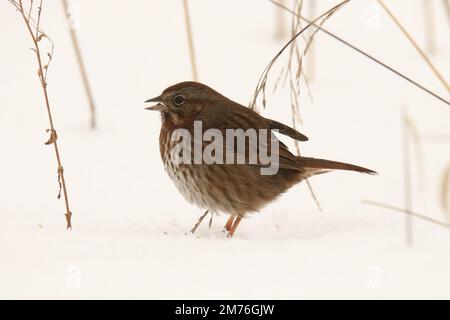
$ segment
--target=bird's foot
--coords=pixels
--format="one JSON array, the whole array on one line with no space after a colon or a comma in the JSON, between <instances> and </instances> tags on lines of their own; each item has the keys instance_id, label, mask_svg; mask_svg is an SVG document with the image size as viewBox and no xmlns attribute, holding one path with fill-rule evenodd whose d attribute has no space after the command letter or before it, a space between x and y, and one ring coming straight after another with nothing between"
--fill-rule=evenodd
<instances>
[{"instance_id":1,"label":"bird's foot","mask_svg":"<svg viewBox=\"0 0 450 320\"><path fill-rule=\"evenodd\" d=\"M237 216L234 220L234 221L228 233L227 237L230 238L232 237L235 232L237 228L237 227L241 221L243 219L239 216Z\"/></svg>"},{"instance_id":2,"label":"bird's foot","mask_svg":"<svg viewBox=\"0 0 450 320\"><path fill-rule=\"evenodd\" d=\"M228 232L230 231L234 221L235 217L232 215L231 214L227 221L224 227L224 230Z\"/></svg>"}]
</instances>

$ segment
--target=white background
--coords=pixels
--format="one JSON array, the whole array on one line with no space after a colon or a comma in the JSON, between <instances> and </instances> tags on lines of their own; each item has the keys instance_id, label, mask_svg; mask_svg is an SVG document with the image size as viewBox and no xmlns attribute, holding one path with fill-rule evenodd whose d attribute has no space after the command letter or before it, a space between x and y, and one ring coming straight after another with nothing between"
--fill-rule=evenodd
<instances>
[{"instance_id":1,"label":"white background","mask_svg":"<svg viewBox=\"0 0 450 320\"><path fill-rule=\"evenodd\" d=\"M414 246L405 246L404 214L363 204L363 198L404 207L401 125L402 110L406 110L422 135L449 135L449 107L322 33L316 37L314 80L311 85L313 104L303 90L301 110L304 122L301 131L311 139L301 145L305 155L355 163L379 171L378 177L346 172L335 172L310 179L324 211L319 212L304 183L294 187L277 201L241 223L234 239L227 239L222 229L226 216L215 217L211 231L205 222L194 235L186 234L203 211L188 204L175 189L162 167L158 142L160 116L144 110L143 100L157 95L169 85L192 78L181 1L134 1L78 0L72 2L75 12L79 11L79 36L98 110L98 129L93 132L88 127L88 108L60 1L44 0L42 26L55 43L54 60L49 71L48 87L73 211L73 231L65 231L64 203L56 198L58 187L54 150L45 144L48 125L31 42L20 16L7 1L0 1L1 70L0 75L0 298L450 298L450 237L448 229L414 219ZM248 105L261 71L289 38L288 32L280 39L275 36L276 9L269 1L219 1L191 0L190 8L200 80L237 102ZM387 15L371 0L352 1L326 23L325 27L447 98L448 94ZM449 160L449 140L423 140L424 177L417 176L417 158L413 158L413 210L448 223L440 204L441 177ZM437 51L431 59L450 81L449 21L440 0L432 0ZM422 1L385 1L422 47L426 43ZM265 116L290 124L289 92L287 88L269 94ZM323 12L338 2L323 0L318 1L318 12ZM270 77L272 86L285 59L284 55ZM284 15L284 22L288 31L291 16Z\"/></svg>"}]
</instances>

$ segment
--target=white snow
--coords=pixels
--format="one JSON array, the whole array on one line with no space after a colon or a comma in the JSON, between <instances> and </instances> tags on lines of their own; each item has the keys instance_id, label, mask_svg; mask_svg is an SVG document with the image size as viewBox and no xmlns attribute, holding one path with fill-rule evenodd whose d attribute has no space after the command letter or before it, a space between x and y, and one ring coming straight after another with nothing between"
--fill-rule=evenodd
<instances>
[{"instance_id":1,"label":"white snow","mask_svg":"<svg viewBox=\"0 0 450 320\"><path fill-rule=\"evenodd\" d=\"M206 221L194 235L186 234L203 211L186 203L165 174L159 154L159 115L145 111L143 101L160 93L167 86L191 78L191 74L181 1L98 1L77 0L72 3L81 12L79 35L98 109L99 129L93 132L88 129L88 109L59 0L44 2L42 26L55 42L54 60L49 71L49 92L63 160L73 214L73 231L65 231L64 202L56 199L58 185L53 148L44 145L48 125L29 37L19 16L6 1L0 2L1 29L0 118L1 155L0 178L0 298L298 298L450 298L450 230L414 219L414 246L405 246L404 214L363 204L365 198L402 207L404 190L401 145L401 112L406 109L422 135L449 135L449 107L322 33L316 37L315 79L311 86L314 103L304 94L302 98L303 132L311 139L301 145L303 154L356 163L379 171L378 177L338 171L310 179L324 210L319 213L305 184L298 185L261 212L242 222L235 237L230 240L222 230L226 216L215 217L210 231ZM289 38L274 39L275 7L268 1L219 1L191 0L191 13L200 80L246 106L264 67ZM396 68L448 99L448 94L394 24L370 0L353 1L326 22L325 27ZM413 210L446 222L439 200L441 177L449 160L449 140L423 141L424 177L416 175L417 159L413 158ZM433 1L438 52L431 58L449 81L450 60L449 25L440 1ZM422 46L426 42L421 1L391 1L387 3ZM270 95L264 115L290 124L288 88ZM319 5L320 13L337 2L324 0ZM379 28L372 28L371 18L379 19ZM271 73L272 85L282 63ZM285 14L287 31L291 19Z\"/></svg>"}]
</instances>

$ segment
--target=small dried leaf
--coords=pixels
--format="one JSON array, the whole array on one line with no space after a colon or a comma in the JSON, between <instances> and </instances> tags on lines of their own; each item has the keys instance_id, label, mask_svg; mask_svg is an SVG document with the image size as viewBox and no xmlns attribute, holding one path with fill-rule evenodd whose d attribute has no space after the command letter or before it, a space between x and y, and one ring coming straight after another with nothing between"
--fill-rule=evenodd
<instances>
[{"instance_id":1,"label":"small dried leaf","mask_svg":"<svg viewBox=\"0 0 450 320\"><path fill-rule=\"evenodd\" d=\"M49 145L54 143L57 139L57 135L56 131L51 129L47 129L46 132L51 132L48 141L45 142L45 145Z\"/></svg>"},{"instance_id":2,"label":"small dried leaf","mask_svg":"<svg viewBox=\"0 0 450 320\"><path fill-rule=\"evenodd\" d=\"M64 170L62 166L59 166L58 169L58 179L59 189L57 197L57 199L60 199L61 198L62 186L62 182L61 178L63 174Z\"/></svg>"},{"instance_id":3,"label":"small dried leaf","mask_svg":"<svg viewBox=\"0 0 450 320\"><path fill-rule=\"evenodd\" d=\"M42 33L37 37L36 42L38 42L42 40L42 39L46 37L47 36L43 33Z\"/></svg>"},{"instance_id":4,"label":"small dried leaf","mask_svg":"<svg viewBox=\"0 0 450 320\"><path fill-rule=\"evenodd\" d=\"M67 224L66 227L67 230L72 230L71 218L72 214L70 211L65 214Z\"/></svg>"}]
</instances>

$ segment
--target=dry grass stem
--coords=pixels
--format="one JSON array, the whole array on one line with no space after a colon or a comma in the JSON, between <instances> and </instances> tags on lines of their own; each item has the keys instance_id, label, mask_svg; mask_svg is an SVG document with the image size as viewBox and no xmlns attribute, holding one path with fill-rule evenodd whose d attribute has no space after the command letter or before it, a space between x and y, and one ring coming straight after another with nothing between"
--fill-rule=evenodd
<instances>
[{"instance_id":1,"label":"dry grass stem","mask_svg":"<svg viewBox=\"0 0 450 320\"><path fill-rule=\"evenodd\" d=\"M424 174L425 169L424 160L424 153L422 145L422 141L423 139L419 132L419 131L414 121L404 112L403 122L406 127L405 127L408 138L410 138L413 146L415 159L417 163L417 175L420 183L422 183L424 179L425 173Z\"/></svg>"},{"instance_id":2,"label":"dry grass stem","mask_svg":"<svg viewBox=\"0 0 450 320\"><path fill-rule=\"evenodd\" d=\"M285 71L283 85L288 78L289 80L291 105L292 124L294 129L298 129L302 121L300 110L301 79L303 77L308 94L312 102L312 96L309 87L308 79L303 70L303 58L307 56L317 30L316 28L308 37L303 33L301 34L306 46L302 53L298 46L298 41L294 41L290 47L288 63L283 70ZM301 16L304 2L301 0L294 2L294 10L298 15L292 15L291 28L291 37L294 37L302 28L301 19L297 17ZM322 211L322 207L309 179L305 179L309 191L319 211ZM299 142L296 139L295 146L297 155L301 155ZM275 83L275 88L276 90L277 83ZM296 62L296 66L294 66L294 62ZM309 55L308 60L311 58ZM282 76L283 72L279 75Z\"/></svg>"},{"instance_id":3,"label":"dry grass stem","mask_svg":"<svg viewBox=\"0 0 450 320\"><path fill-rule=\"evenodd\" d=\"M84 62L75 28L69 25L71 40L75 53L83 84L87 98L88 98L90 114L90 128L95 129L97 125L96 114L96 109L94 100L86 70L85 64ZM68 1L66 0L62 0L63 6L67 21L69 21L70 17Z\"/></svg>"},{"instance_id":4,"label":"dry grass stem","mask_svg":"<svg viewBox=\"0 0 450 320\"><path fill-rule=\"evenodd\" d=\"M442 207L446 215L447 220L450 221L450 162L449 162L442 176L441 198L441 201Z\"/></svg>"},{"instance_id":5,"label":"dry grass stem","mask_svg":"<svg viewBox=\"0 0 450 320\"><path fill-rule=\"evenodd\" d=\"M376 58L362 50L345 40L324 28L319 26L313 21L313 25L317 27L321 31L331 37L355 51L361 54L367 58L378 64L384 68L390 71L417 87L439 100L448 106L450 106L450 102L444 98L412 79ZM274 0L269 0L269 1L296 16L296 13L287 7L281 4ZM299 16L299 18L308 23L311 23L311 21L303 16Z\"/></svg>"},{"instance_id":6,"label":"dry grass stem","mask_svg":"<svg viewBox=\"0 0 450 320\"><path fill-rule=\"evenodd\" d=\"M284 22L284 11L282 10L277 9L276 11L275 9L275 32L274 34L276 39L283 39L285 35L286 32ZM283 3L286 2L283 0L279 0Z\"/></svg>"},{"instance_id":7,"label":"dry grass stem","mask_svg":"<svg viewBox=\"0 0 450 320\"><path fill-rule=\"evenodd\" d=\"M442 0L442 2L444 6L446 13L448 21L450 22L450 0Z\"/></svg>"},{"instance_id":8,"label":"dry grass stem","mask_svg":"<svg viewBox=\"0 0 450 320\"><path fill-rule=\"evenodd\" d=\"M36 55L38 66L38 75L44 96L50 129L46 130L51 134L45 145L53 145L57 162L58 181L60 188L58 194L58 199L61 194L61 189L64 196L64 199L66 211L65 215L66 219L66 227L69 231L72 228L71 219L72 214L69 207L69 202L65 178L60 153L58 146L58 136L55 129L47 90L47 72L53 56L53 43L48 36L41 30L40 26L42 6L42 0L40 0L39 5L36 9L37 11L37 17L35 21L32 17L34 2L35 1L31 0L29 9L26 11L21 0L8 0L16 9L20 14L30 35L34 46L32 49ZM51 44L51 50L47 54L47 61L44 65L40 44L43 39L49 40Z\"/></svg>"},{"instance_id":9,"label":"dry grass stem","mask_svg":"<svg viewBox=\"0 0 450 320\"><path fill-rule=\"evenodd\" d=\"M409 136L408 117L406 113L404 113L402 119L402 150L403 164L404 202L405 210L409 212L412 210L411 180L410 148L409 141ZM410 215L405 215L405 231L406 241L407 245L412 245L413 239L412 219Z\"/></svg>"},{"instance_id":10,"label":"dry grass stem","mask_svg":"<svg viewBox=\"0 0 450 320\"><path fill-rule=\"evenodd\" d=\"M433 9L432 4L430 0L422 0L423 6L424 21L425 27L425 33L426 45L427 51L431 54L437 53L436 52L436 43L434 33L435 33L434 20Z\"/></svg>"},{"instance_id":11,"label":"dry grass stem","mask_svg":"<svg viewBox=\"0 0 450 320\"><path fill-rule=\"evenodd\" d=\"M254 92L253 98L251 102L249 107L254 110L257 110L256 105L257 100L260 95L262 95L262 104L264 108L266 105L266 88L268 77L269 72L277 60L282 54L303 32L307 30L312 26L319 22L319 25L323 24L332 14L351 0L344 0L324 13L322 14L311 22L309 22L307 26L303 28L282 47L282 48L269 63L261 75L258 82Z\"/></svg>"},{"instance_id":12,"label":"dry grass stem","mask_svg":"<svg viewBox=\"0 0 450 320\"><path fill-rule=\"evenodd\" d=\"M422 140L430 141L435 142L446 142L450 141L450 134L423 134L421 137Z\"/></svg>"},{"instance_id":13,"label":"dry grass stem","mask_svg":"<svg viewBox=\"0 0 450 320\"><path fill-rule=\"evenodd\" d=\"M302 122L300 111L300 104L299 100L301 88L301 77L305 78L306 86L308 87L307 77L303 73L303 61L309 49L318 30L317 27L308 38L303 33L317 22L321 26L339 9L350 0L344 1L322 14L312 22L308 23L306 27L302 28L300 20L295 18L301 16L301 12L303 7L303 1L301 0L294 4L294 9L297 14L293 17L291 25L291 38L270 62L260 77L251 102L249 107L256 111L256 103L259 95L262 94L262 103L264 108L266 105L266 88L268 75L272 67L285 50L290 46L288 63L283 69L275 84L274 89L275 91L282 77L284 77L284 84L289 78L291 106L291 111L293 127L295 130ZM322 211L320 203L308 179L307 178L306 182L311 195L320 211ZM301 34L306 44L305 48L301 53L296 40ZM300 150L298 140L295 143L297 154L300 155ZM296 67L294 67L294 59L296 63Z\"/></svg>"},{"instance_id":14,"label":"dry grass stem","mask_svg":"<svg viewBox=\"0 0 450 320\"><path fill-rule=\"evenodd\" d=\"M428 217L422 214L416 213L406 209L375 201L369 200L363 200L363 203L395 211L401 212L409 216L418 218L425 221L450 229L450 224L447 224L438 220L431 218Z\"/></svg>"},{"instance_id":15,"label":"dry grass stem","mask_svg":"<svg viewBox=\"0 0 450 320\"><path fill-rule=\"evenodd\" d=\"M309 48L309 53L307 61L307 73L309 81L313 82L315 79L315 54L314 45L311 45L311 48ZM309 0L309 17L314 17L316 16L317 6L317 1L315 0Z\"/></svg>"},{"instance_id":16,"label":"dry grass stem","mask_svg":"<svg viewBox=\"0 0 450 320\"><path fill-rule=\"evenodd\" d=\"M198 227L202 222L209 212L207 209L204 214L201 216L200 216L198 220L194 226L191 230L192 235L196 231ZM212 224L212 215L211 213L211 218L209 224L210 228Z\"/></svg>"},{"instance_id":17,"label":"dry grass stem","mask_svg":"<svg viewBox=\"0 0 450 320\"><path fill-rule=\"evenodd\" d=\"M191 64L193 79L194 81L198 81L198 76L196 60L194 47L192 30L190 17L189 13L188 0L183 0L183 8L185 20L186 29L188 40L189 49Z\"/></svg>"},{"instance_id":18,"label":"dry grass stem","mask_svg":"<svg viewBox=\"0 0 450 320\"><path fill-rule=\"evenodd\" d=\"M395 16L387 7L382 0L377 0L380 5L386 12L395 23L397 26L410 42L421 56L428 66L438 79L443 85L447 91L450 92L450 88L447 82L442 75L437 69L425 53L400 22Z\"/></svg>"}]
</instances>

